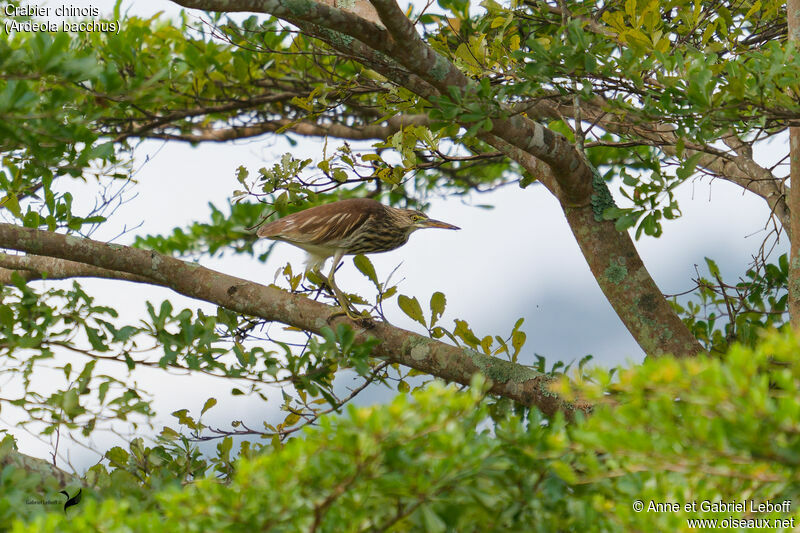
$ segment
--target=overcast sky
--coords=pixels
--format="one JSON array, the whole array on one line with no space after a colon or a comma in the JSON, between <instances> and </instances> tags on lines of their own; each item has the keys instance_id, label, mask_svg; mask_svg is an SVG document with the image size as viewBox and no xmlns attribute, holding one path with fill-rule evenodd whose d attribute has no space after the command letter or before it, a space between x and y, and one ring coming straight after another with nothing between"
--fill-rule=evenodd
<instances>
[{"instance_id":1,"label":"overcast sky","mask_svg":"<svg viewBox=\"0 0 800 533\"><path fill-rule=\"evenodd\" d=\"M451 328L455 318L466 320L480 337L487 334L507 336L517 319L524 316L528 339L520 362L532 363L535 353L567 362L593 353L596 364L611 365L641 361L643 354L601 293L554 198L540 185L523 190L511 185L494 192L470 198L474 204L495 204L496 209L480 209L458 199L433 199L428 215L460 226L462 231L425 230L414 233L406 247L371 257L381 279L399 265L400 293L417 297L425 310L431 294L438 290L446 293L448 305L441 324ZM142 225L135 234L167 234L174 228L209 219L208 201L222 208L237 186L235 171L242 164L254 174L261 166L270 166L286 151L298 157L320 157L322 143L303 139L298 147L290 147L281 139L265 137L231 144L209 144L194 148L186 144L145 142L137 150L136 197L120 208L109 224L92 237L102 240L116 236L123 226ZM636 244L645 264L664 293L679 293L691 288L696 264L704 274L704 256L716 259L724 277L734 280L743 275L762 239L769 209L762 200L722 181L695 180L682 185L677 195L684 217L665 224L661 239L644 237ZM277 403L267 409L261 401L227 397L231 385L222 380L199 376L181 377L153 371L136 373L137 382L153 395L158 413L155 433L164 424L175 426L169 412L186 407L198 414L208 396L220 398L220 404L203 419L224 427L233 419L262 420ZM81 283L99 302L119 308L122 320L135 322L144 316L145 299L157 303L166 298L172 299L176 308L201 308L213 314L214 306L195 302L164 289L104 280L86 280ZM300 271L305 253L280 242L265 266L252 258L227 255L220 259L201 259L202 265L256 282L272 283L275 271L289 261ZM337 284L348 291L374 295L349 258L337 275ZM23 452L46 457L50 446L14 429ZM83 469L97 461L97 456L79 447L70 447L73 464ZM422 332L394 306L388 306L388 316L395 325ZM757 154L762 161L773 160L787 149L784 144L774 143ZM74 6L93 5L110 14L114 2L97 0L93 2L68 2ZM94 444L101 451L120 443L117 438L99 435ZM151 2L139 2L133 12L150 17L157 11ZM89 207L94 199L86 188L74 188L80 202ZM4 409L0 422L13 428L14 420ZM171 2L160 2L157 9L178 13ZM374 392L359 401L376 401L382 396ZM129 245L134 237L129 233L116 242ZM257 247L259 253L269 246L266 241ZM611 191L621 201L616 184Z\"/></svg>"}]
</instances>

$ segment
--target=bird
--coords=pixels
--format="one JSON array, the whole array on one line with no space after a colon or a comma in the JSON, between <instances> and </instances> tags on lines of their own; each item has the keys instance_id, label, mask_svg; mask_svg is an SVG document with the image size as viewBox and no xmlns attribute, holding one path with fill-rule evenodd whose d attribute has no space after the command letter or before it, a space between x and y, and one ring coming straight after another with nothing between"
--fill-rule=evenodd
<instances>
[{"instance_id":1,"label":"bird","mask_svg":"<svg viewBox=\"0 0 800 533\"><path fill-rule=\"evenodd\" d=\"M414 231L425 228L435 228L459 230L457 226L430 218L424 213L416 210L395 208L367 198L352 198L312 207L286 216L262 226L256 231L259 237L288 243L307 251L306 272L313 271L323 278L334 293L345 315L354 320L359 318L351 312L351 304L334 282L334 274L344 255L379 253L393 250L405 244ZM320 271L326 260L333 257L330 273L326 278Z\"/></svg>"}]
</instances>

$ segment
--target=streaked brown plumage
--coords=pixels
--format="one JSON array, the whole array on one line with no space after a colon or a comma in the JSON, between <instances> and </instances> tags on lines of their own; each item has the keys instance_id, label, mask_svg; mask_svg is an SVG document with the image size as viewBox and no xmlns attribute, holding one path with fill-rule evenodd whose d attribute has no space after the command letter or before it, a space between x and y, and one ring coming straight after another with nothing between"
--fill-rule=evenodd
<instances>
[{"instance_id":1,"label":"streaked brown plumage","mask_svg":"<svg viewBox=\"0 0 800 533\"><path fill-rule=\"evenodd\" d=\"M360 198L343 200L307 209L284 217L261 227L256 233L260 237L287 242L305 250L309 255L306 269L318 271L327 258L334 257L328 281L342 304L343 309L347 309L340 292L333 281L333 275L343 255L377 253L392 250L405 244L413 231L424 228L461 229L453 225L430 219L422 212L391 207L370 199Z\"/></svg>"}]
</instances>

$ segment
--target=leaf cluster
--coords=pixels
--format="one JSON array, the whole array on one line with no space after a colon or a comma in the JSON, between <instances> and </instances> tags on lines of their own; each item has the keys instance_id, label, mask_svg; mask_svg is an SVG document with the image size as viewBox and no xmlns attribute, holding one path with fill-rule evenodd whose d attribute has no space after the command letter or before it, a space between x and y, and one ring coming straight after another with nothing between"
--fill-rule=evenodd
<instances>
[{"instance_id":1,"label":"leaf cluster","mask_svg":"<svg viewBox=\"0 0 800 533\"><path fill-rule=\"evenodd\" d=\"M151 474L165 480L183 457L144 448L138 442L129 453L119 449L110 452L111 470L99 464L86 477L84 501L67 516L59 509L18 517L5 514L6 524L16 519L11 531L69 531L100 527L129 527L143 532L181 526L190 530L296 530L314 527L327 531L360 531L372 529L443 531L448 529L617 531L685 528L687 518L743 517L744 513L686 512L682 504L693 501L779 501L797 499L798 435L793 429L799 412L793 395L800 381L800 369L793 357L800 347L793 335L772 333L753 348L735 345L723 360L657 358L623 371L613 381L608 372L597 368L590 380L561 380L558 391L590 398L599 402L591 415L566 425L560 417L545 422L532 411L526 419L507 412L491 420L481 393L482 380L477 379L468 393L437 385L409 396L399 395L389 405L349 409L344 417L322 417L317 428L304 430L303 437L256 453L247 446L223 482L208 476L184 486L174 482L144 483L132 472L142 472L142 461L165 461ZM634 512L631 503L636 500L680 503L681 511L673 513ZM798 516L795 511L765 513L763 518ZM229 457L230 443L219 448L219 457ZM20 492L14 485L7 485L13 502Z\"/></svg>"}]
</instances>

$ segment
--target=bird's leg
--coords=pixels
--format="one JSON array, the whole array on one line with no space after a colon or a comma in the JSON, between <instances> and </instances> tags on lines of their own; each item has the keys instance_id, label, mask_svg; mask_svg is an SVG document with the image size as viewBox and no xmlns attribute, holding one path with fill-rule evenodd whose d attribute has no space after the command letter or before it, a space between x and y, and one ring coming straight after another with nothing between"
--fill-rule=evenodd
<instances>
[{"instance_id":1,"label":"bird's leg","mask_svg":"<svg viewBox=\"0 0 800 533\"><path fill-rule=\"evenodd\" d=\"M326 279L326 282L333 292L338 301L343 312L346 316L352 320L359 320L361 317L349 301L345 295L336 285L334 279L335 272L343 256L343 252L337 252L333 257L332 265L330 273ZM328 318L335 316L340 313L337 313Z\"/></svg>"},{"instance_id":2,"label":"bird's leg","mask_svg":"<svg viewBox=\"0 0 800 533\"><path fill-rule=\"evenodd\" d=\"M322 257L312 256L309 251L309 258L307 259L306 270L306 279L317 285L318 283L317 298L323 290L327 293L331 293L335 295L332 290L331 285L331 281L322 272L321 268L327 258L328 257ZM308 275L313 272L313 279Z\"/></svg>"}]
</instances>

